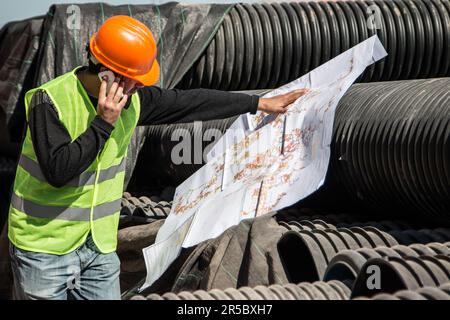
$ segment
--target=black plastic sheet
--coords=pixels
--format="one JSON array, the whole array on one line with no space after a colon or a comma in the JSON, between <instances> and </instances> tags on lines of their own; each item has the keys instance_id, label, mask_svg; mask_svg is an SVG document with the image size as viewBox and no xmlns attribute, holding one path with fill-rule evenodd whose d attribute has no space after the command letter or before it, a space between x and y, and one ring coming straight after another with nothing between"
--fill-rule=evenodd
<instances>
[{"instance_id":1,"label":"black plastic sheet","mask_svg":"<svg viewBox=\"0 0 450 320\"><path fill-rule=\"evenodd\" d=\"M32 86L32 80L34 76L36 61L35 61L40 42L40 36L44 17L42 16L21 21L10 22L3 27L0 32L0 112L4 112L6 121L12 141L20 142L21 138L21 133L24 122L24 113L19 110L23 110L23 99L25 92Z\"/></svg>"}]
</instances>

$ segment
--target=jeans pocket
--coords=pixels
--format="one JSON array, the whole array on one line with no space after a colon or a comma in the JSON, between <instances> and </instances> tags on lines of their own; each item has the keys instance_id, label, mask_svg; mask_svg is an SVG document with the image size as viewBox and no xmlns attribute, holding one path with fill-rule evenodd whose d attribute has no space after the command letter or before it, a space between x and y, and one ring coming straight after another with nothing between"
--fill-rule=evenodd
<instances>
[{"instance_id":1,"label":"jeans pocket","mask_svg":"<svg viewBox=\"0 0 450 320\"><path fill-rule=\"evenodd\" d=\"M30 251L22 249L16 246L12 245L10 248L10 252L11 260L18 264L41 265L41 266L48 265L54 265L62 260L58 259L58 255L51 254L39 252Z\"/></svg>"}]
</instances>

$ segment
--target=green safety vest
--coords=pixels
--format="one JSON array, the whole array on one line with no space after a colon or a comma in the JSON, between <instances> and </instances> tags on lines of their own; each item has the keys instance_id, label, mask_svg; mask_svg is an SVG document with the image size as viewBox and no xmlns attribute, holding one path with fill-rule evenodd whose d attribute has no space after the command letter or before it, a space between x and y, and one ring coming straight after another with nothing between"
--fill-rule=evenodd
<instances>
[{"instance_id":1,"label":"green safety vest","mask_svg":"<svg viewBox=\"0 0 450 320\"><path fill-rule=\"evenodd\" d=\"M9 239L16 247L30 251L62 255L71 252L83 244L90 232L95 243L102 253L109 253L116 250L118 225L125 174L125 160L129 144L140 114L140 101L135 93L128 108L122 110L121 115L104 147L90 166L82 173L60 188L50 185L46 180L37 161L28 126L27 128L15 179L9 212ZM35 89L28 91L25 96L26 114L28 120L30 102L34 93L39 90L45 91L53 102L61 122L68 131L73 141L87 129L97 113L75 73L77 69L65 74Z\"/></svg>"}]
</instances>

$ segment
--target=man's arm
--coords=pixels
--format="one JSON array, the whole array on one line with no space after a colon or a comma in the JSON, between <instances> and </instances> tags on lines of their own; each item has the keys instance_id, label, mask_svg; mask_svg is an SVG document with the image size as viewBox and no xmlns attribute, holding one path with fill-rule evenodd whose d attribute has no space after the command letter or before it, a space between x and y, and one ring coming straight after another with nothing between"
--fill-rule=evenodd
<instances>
[{"instance_id":1,"label":"man's arm","mask_svg":"<svg viewBox=\"0 0 450 320\"><path fill-rule=\"evenodd\" d=\"M178 90L180 89L162 89L155 86L141 88L138 91L141 101L141 112L138 125L166 124L175 123L183 123L195 121L203 121L215 119L222 119L249 112L253 114L257 112L259 96L239 93L233 93L216 90L206 89Z\"/></svg>"},{"instance_id":2,"label":"man's arm","mask_svg":"<svg viewBox=\"0 0 450 320\"><path fill-rule=\"evenodd\" d=\"M87 130L72 142L72 140L67 130L58 118L57 112L51 101L45 92L39 91L34 94L30 106L30 110L28 123L35 152L42 172L49 184L55 187L60 187L64 185L73 178L84 172L95 159L109 137L114 127L98 116L94 118Z\"/></svg>"}]
</instances>

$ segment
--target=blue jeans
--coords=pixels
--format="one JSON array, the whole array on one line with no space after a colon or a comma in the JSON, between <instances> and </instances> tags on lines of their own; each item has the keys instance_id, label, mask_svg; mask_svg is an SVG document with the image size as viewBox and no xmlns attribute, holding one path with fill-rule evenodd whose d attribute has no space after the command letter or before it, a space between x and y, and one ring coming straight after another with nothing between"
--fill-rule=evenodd
<instances>
[{"instance_id":1,"label":"blue jeans","mask_svg":"<svg viewBox=\"0 0 450 320\"><path fill-rule=\"evenodd\" d=\"M120 300L120 285L119 281L120 267L120 261L116 253L102 254L89 235L86 242L73 252L63 255L56 255L26 251L18 248L11 244L10 249L11 260L14 279L14 291L13 295L15 299L31 299L35 300L42 299L67 300Z\"/></svg>"}]
</instances>

